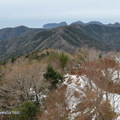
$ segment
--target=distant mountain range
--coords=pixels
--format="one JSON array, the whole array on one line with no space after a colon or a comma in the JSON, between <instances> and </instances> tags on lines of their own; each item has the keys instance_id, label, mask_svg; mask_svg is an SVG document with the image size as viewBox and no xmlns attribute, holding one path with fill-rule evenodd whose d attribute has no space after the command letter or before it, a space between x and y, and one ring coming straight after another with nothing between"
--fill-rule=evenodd
<instances>
[{"instance_id":1,"label":"distant mountain range","mask_svg":"<svg viewBox=\"0 0 120 120\"><path fill-rule=\"evenodd\" d=\"M120 28L119 23L105 25L99 22L95 22L83 23L79 21L71 24L72 25L58 26L52 29L42 29L30 28L23 26L21 26L13 28L9 28L1 29L0 32L0 60L5 60L9 58L18 56L26 54L30 52L36 51L49 48L56 48L61 49L68 52L72 52L77 48L81 48L79 47L86 46L93 47L99 50L106 51L114 50L119 51L120 51Z\"/></svg>"},{"instance_id":2,"label":"distant mountain range","mask_svg":"<svg viewBox=\"0 0 120 120\"><path fill-rule=\"evenodd\" d=\"M98 21L91 21L87 23L85 23L81 21L78 21L71 23L71 26L73 24L86 25L92 24L103 25L116 27L120 27L120 23L117 22L113 24L109 23L110 24L104 24ZM66 26L69 25L65 22L60 22L62 23L50 23L43 25L43 29L50 29L62 26Z\"/></svg>"},{"instance_id":3,"label":"distant mountain range","mask_svg":"<svg viewBox=\"0 0 120 120\"><path fill-rule=\"evenodd\" d=\"M85 23L81 21L76 21L78 22L74 22L70 24L78 24L82 25L85 24L83 25L87 24L86 25L90 24L94 24L103 25L103 23L96 21L91 21L87 23Z\"/></svg>"}]
</instances>

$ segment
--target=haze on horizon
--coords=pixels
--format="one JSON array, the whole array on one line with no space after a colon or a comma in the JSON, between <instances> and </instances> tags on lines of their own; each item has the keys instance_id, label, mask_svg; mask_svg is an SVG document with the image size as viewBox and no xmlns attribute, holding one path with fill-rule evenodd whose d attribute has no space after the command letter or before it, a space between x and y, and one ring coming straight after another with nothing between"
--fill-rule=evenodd
<instances>
[{"instance_id":1,"label":"haze on horizon","mask_svg":"<svg viewBox=\"0 0 120 120\"><path fill-rule=\"evenodd\" d=\"M43 26L43 24L50 23L57 23L62 21L66 21L69 25L72 22L78 21L79 20L84 22L95 21L99 21L103 23L111 23L120 22L120 15L119 13L120 9L119 4L120 6L120 0L73 0L27 0L0 0L0 28L11 27L13 27L23 25L30 27L35 27L39 28Z\"/></svg>"}]
</instances>

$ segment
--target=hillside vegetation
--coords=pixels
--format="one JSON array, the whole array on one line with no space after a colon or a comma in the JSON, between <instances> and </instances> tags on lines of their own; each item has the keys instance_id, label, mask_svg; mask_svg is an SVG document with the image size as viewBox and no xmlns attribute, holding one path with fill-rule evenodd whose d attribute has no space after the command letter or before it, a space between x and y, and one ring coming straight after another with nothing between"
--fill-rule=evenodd
<instances>
[{"instance_id":1,"label":"hillside vegetation","mask_svg":"<svg viewBox=\"0 0 120 120\"><path fill-rule=\"evenodd\" d=\"M5 120L67 120L119 120L120 116L120 72L119 74L120 68L119 62L114 59L120 57L120 53L115 52L111 52L104 54L103 52L90 48L85 47L77 50L74 54L70 54L56 49L45 49L41 51L33 52L20 57L10 59L4 63L1 63L0 68L0 111L12 111L13 114L0 114L0 119ZM15 114L16 111L19 114Z\"/></svg>"},{"instance_id":2,"label":"hillside vegetation","mask_svg":"<svg viewBox=\"0 0 120 120\"><path fill-rule=\"evenodd\" d=\"M112 26L100 24L93 24L94 22L90 24L82 24L76 23L66 26L62 26L47 30L45 29L37 29L29 28L22 26L14 28L10 28L2 29L0 31L0 61L6 60L10 58L27 54L31 52L37 51L45 49L52 48L63 50L67 52L71 53L78 48L85 46L92 47L98 50L105 51L103 52L114 51L120 51L120 45L119 47L120 41L120 26Z\"/></svg>"}]
</instances>

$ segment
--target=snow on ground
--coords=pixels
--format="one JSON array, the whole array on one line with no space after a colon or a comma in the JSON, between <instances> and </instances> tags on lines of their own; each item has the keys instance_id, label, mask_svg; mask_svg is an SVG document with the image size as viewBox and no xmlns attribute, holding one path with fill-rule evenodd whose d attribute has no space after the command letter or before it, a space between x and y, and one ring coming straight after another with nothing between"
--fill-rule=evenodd
<instances>
[{"instance_id":1,"label":"snow on ground","mask_svg":"<svg viewBox=\"0 0 120 120\"><path fill-rule=\"evenodd\" d=\"M102 70L103 77L104 76L108 75L112 77L110 78L115 82L119 82L120 80L120 71L118 70L116 70L112 68L110 69L111 68L107 69L107 72L106 70Z\"/></svg>"},{"instance_id":2,"label":"snow on ground","mask_svg":"<svg viewBox=\"0 0 120 120\"><path fill-rule=\"evenodd\" d=\"M118 58L115 58L115 61L120 63L120 57L116 57Z\"/></svg>"},{"instance_id":3,"label":"snow on ground","mask_svg":"<svg viewBox=\"0 0 120 120\"><path fill-rule=\"evenodd\" d=\"M68 104L68 109L70 110L69 119L71 120L75 120L75 117L80 115L80 112L75 112L77 106L80 102L81 101L81 97L78 96L78 97L74 95L75 92L80 93L81 93L82 97L84 97L84 95L85 95L83 91L84 91L85 87L89 82L88 77L87 79L86 75L81 76L73 75L67 75L69 74L65 75L65 79L66 78L64 83L63 84L67 85L67 90L66 95L67 99L66 101ZM94 84L93 86L95 86Z\"/></svg>"},{"instance_id":4,"label":"snow on ground","mask_svg":"<svg viewBox=\"0 0 120 120\"><path fill-rule=\"evenodd\" d=\"M73 94L75 93L73 92L80 92L79 85L80 87L80 82L80 78L76 78L78 77L74 75L71 75L71 76L67 74L68 75L65 75L66 80L65 81L63 84L67 85L67 89L66 94L67 100L66 101L68 104L68 110L70 110L69 120L70 118L70 120L74 120L74 118L80 114L79 112L75 113L72 113L75 111L76 107L79 103L80 102L80 98L79 97L75 97ZM81 87L85 87L83 86L81 86Z\"/></svg>"},{"instance_id":5,"label":"snow on ground","mask_svg":"<svg viewBox=\"0 0 120 120\"><path fill-rule=\"evenodd\" d=\"M120 95L116 94L113 94L109 93L109 99L113 109L115 110L115 112L119 114L118 118L115 120L120 120Z\"/></svg>"},{"instance_id":6,"label":"snow on ground","mask_svg":"<svg viewBox=\"0 0 120 120\"><path fill-rule=\"evenodd\" d=\"M120 71L117 71L117 70L113 72L112 79L114 82L119 82L120 80Z\"/></svg>"},{"instance_id":7,"label":"snow on ground","mask_svg":"<svg viewBox=\"0 0 120 120\"><path fill-rule=\"evenodd\" d=\"M77 106L81 101L81 97L79 96L74 95L75 92L80 93L81 93L82 97L86 96L85 95L84 92L83 92L86 86L87 85L91 86L91 89L92 87L95 92L98 89L95 84L86 77L86 75L79 76L75 75L71 75L67 74L65 76L65 80L63 84L67 86L66 97L66 101L68 105L68 108L66 108L70 110L69 119L70 120L75 120L75 117L80 115L82 113L78 112L75 112ZM108 93L108 98L110 102L113 109L115 109L115 112L119 114L120 114L120 95ZM92 120L95 120L96 116L97 115L94 115ZM104 100L106 100L106 96L104 94ZM115 120L120 120L120 117L119 117ZM113 77L116 78L115 74ZM86 109L87 110L83 112L85 112L89 111ZM102 92L105 94L105 91Z\"/></svg>"},{"instance_id":8,"label":"snow on ground","mask_svg":"<svg viewBox=\"0 0 120 120\"><path fill-rule=\"evenodd\" d=\"M29 94L31 97L33 102L36 101L36 94L39 100L40 101L41 101L48 96L44 95L46 94L40 93L39 94L34 91L32 87L31 89L30 87Z\"/></svg>"}]
</instances>

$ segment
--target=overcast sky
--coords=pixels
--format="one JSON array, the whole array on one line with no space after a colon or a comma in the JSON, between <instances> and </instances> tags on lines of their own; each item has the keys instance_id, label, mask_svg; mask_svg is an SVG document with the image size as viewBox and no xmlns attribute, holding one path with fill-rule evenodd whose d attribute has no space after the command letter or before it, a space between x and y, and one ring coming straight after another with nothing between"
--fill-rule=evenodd
<instances>
[{"instance_id":1,"label":"overcast sky","mask_svg":"<svg viewBox=\"0 0 120 120\"><path fill-rule=\"evenodd\" d=\"M0 0L0 28L9 27L13 27L21 25L24 25L30 27L42 27L43 24L50 23L57 23L62 21L66 21L69 25L72 22L77 21L79 20L84 22L95 21L100 21L104 23L109 23L109 22L113 23L116 22L120 22L120 0Z\"/></svg>"}]
</instances>

